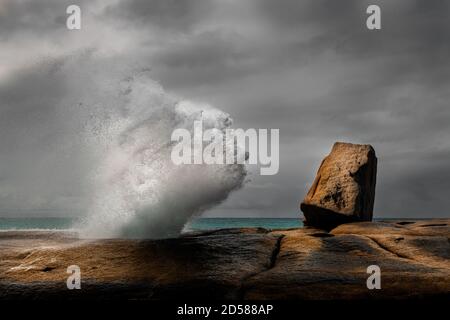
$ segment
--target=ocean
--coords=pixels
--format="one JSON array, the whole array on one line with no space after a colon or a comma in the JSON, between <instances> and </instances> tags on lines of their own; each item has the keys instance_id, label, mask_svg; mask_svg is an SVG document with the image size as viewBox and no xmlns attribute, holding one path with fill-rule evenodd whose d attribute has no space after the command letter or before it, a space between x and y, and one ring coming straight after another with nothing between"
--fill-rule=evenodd
<instances>
[{"instance_id":1,"label":"ocean","mask_svg":"<svg viewBox=\"0 0 450 320\"><path fill-rule=\"evenodd\" d=\"M255 227L259 227L269 229L281 229L298 228L304 226L300 218L199 218L193 220L185 226L185 230L189 231L191 230L195 231L200 230L210 230L226 228L234 228Z\"/></svg>"},{"instance_id":2,"label":"ocean","mask_svg":"<svg viewBox=\"0 0 450 320\"><path fill-rule=\"evenodd\" d=\"M229 228L260 227L268 229L279 229L298 228L303 226L302 221L298 218L197 218L186 224L184 228L184 232L191 231L199 231ZM77 224L78 220L71 218L0 218L0 230L68 230L73 228L73 226Z\"/></svg>"}]
</instances>

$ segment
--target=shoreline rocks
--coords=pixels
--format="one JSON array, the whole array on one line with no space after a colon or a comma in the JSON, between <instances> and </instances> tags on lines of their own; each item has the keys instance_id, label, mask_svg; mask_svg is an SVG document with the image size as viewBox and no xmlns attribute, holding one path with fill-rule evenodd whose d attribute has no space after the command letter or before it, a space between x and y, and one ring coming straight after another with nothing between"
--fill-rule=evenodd
<instances>
[{"instance_id":1,"label":"shoreline rocks","mask_svg":"<svg viewBox=\"0 0 450 320\"><path fill-rule=\"evenodd\" d=\"M320 299L423 299L450 298L450 219L416 221L364 222L344 224L328 232L310 227L285 230L267 230L259 228L227 229L188 234L179 238L160 240L126 240L122 239L82 240L71 234L48 232L0 232L0 299L7 300L26 299L53 300L82 299L86 300L149 299ZM67 290L67 267L74 264L80 265L82 275L81 290ZM381 290L370 290L366 288L367 266L377 264L381 270Z\"/></svg>"},{"instance_id":2,"label":"shoreline rocks","mask_svg":"<svg viewBox=\"0 0 450 320\"><path fill-rule=\"evenodd\" d=\"M372 146L337 142L333 147L330 154L323 160L318 171L315 179L309 191L300 206L301 210L305 217L305 224L324 229L329 230L341 224L360 221L371 221L373 213L375 194L377 163L375 152Z\"/></svg>"}]
</instances>

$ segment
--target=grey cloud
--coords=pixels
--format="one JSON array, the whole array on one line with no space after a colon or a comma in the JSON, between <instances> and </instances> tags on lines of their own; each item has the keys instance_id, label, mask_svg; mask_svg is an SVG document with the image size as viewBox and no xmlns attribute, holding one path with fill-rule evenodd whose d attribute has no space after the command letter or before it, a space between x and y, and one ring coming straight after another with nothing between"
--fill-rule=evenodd
<instances>
[{"instance_id":1,"label":"grey cloud","mask_svg":"<svg viewBox=\"0 0 450 320\"><path fill-rule=\"evenodd\" d=\"M430 198L430 190L437 184L442 191L448 189L447 180L439 180L438 175L447 165L442 163L430 165L426 158L445 159L446 152L441 153L439 146L448 151L450 134L447 128L450 118L447 89L450 73L447 62L449 49L448 4L443 1L398 1L285 1L254 1L257 9L248 20L269 30L266 38L255 40L243 29L238 33L209 33L209 38L191 37L189 46L178 45L162 48L163 55L156 62L156 74L162 82L188 96L213 100L232 115L240 126L280 128L282 145L280 175L260 180L274 181L285 188L273 196L272 205L262 209L261 215L298 214L298 204L321 159L328 151L334 141L341 140L374 144L380 158L377 210L377 216L419 216L427 211L431 215L446 215L447 199L441 192ZM381 4L383 28L380 32L370 32L365 28L366 8L369 3ZM258 207L262 193L244 189L234 196L237 205L243 198L248 205ZM226 42L219 37L227 34Z\"/></svg>"},{"instance_id":2,"label":"grey cloud","mask_svg":"<svg viewBox=\"0 0 450 320\"><path fill-rule=\"evenodd\" d=\"M0 207L0 215L54 215L79 214L83 207L83 200L90 189L84 178L88 173L88 165L92 160L84 147L82 131L85 119L81 116L79 102L83 97L77 97L78 89L74 69L81 66L81 62L86 61L90 54L80 54L74 61L70 56L54 59L43 60L40 64L22 68L0 84Z\"/></svg>"},{"instance_id":3,"label":"grey cloud","mask_svg":"<svg viewBox=\"0 0 450 320\"><path fill-rule=\"evenodd\" d=\"M238 127L279 128L281 141L281 163L279 176L256 178L255 184L273 183L281 188L268 192L263 188L245 188L234 194L226 204L210 212L211 215L259 215L263 216L298 215L298 204L312 179L321 160L336 139L373 144L380 159L376 209L376 215L383 217L401 216L448 215L449 200L444 191L450 189L449 169L450 113L448 108L450 71L448 60L450 49L449 1L409 0L340 1L330 0L255 0L244 3L251 9L243 10L244 2L201 1L133 0L109 5L98 17L105 26L120 29L135 46L108 57L99 57L99 63L107 61L113 65L135 63L151 69L151 75L167 89L189 99L206 101L230 113ZM66 87L71 75L58 71L58 63L43 70L19 71L0 85L0 130L4 138L0 148L10 151L17 145L34 145L36 149L45 148L51 153L53 133L65 130L68 123L61 123L53 112L60 98L75 89ZM0 23L0 40L11 41L12 36L24 39L35 33L50 34L59 24L67 4L46 0L42 1L7 2ZM379 4L382 9L382 31L371 32L365 26L367 4ZM6 157L2 151L0 182L4 187L14 166L5 165ZM30 59L39 42L29 40ZM24 138L21 132L30 131L35 138ZM57 35L54 40L63 43L64 36Z\"/></svg>"},{"instance_id":4,"label":"grey cloud","mask_svg":"<svg viewBox=\"0 0 450 320\"><path fill-rule=\"evenodd\" d=\"M315 25L320 26L325 29L332 30L339 27L343 21L356 21L360 15L359 9L365 8L363 1L353 0L339 1L326 0L306 1L284 0L277 1L263 0L255 0L256 7L267 18L267 22L276 26L288 29L297 28L311 23Z\"/></svg>"},{"instance_id":5,"label":"grey cloud","mask_svg":"<svg viewBox=\"0 0 450 320\"><path fill-rule=\"evenodd\" d=\"M188 0L184 1L168 0L133 0L129 1L123 0L117 4L111 5L106 8L104 14L106 17L117 18L117 23L122 23L135 26L146 26L144 25L156 26L164 30L166 29L181 32L187 32L207 15L213 8L212 1L204 0Z\"/></svg>"},{"instance_id":6,"label":"grey cloud","mask_svg":"<svg viewBox=\"0 0 450 320\"><path fill-rule=\"evenodd\" d=\"M447 1L403 0L393 2L384 0L366 1L351 0L343 1L322 0L316 1L304 1L286 0L276 1L265 0L256 2L261 12L267 19L267 23L279 28L279 32L310 32L314 35L313 40L304 44L311 49L317 46L321 47L325 44L339 54L346 54L358 59L373 58L382 53L393 55L406 54L411 51L419 58L431 55L438 55L442 58L443 49L448 51L448 38L450 34L448 15L450 11L450 6ZM382 9L382 27L384 31L378 32L368 32L364 25L367 17L365 10L369 4L378 4ZM427 63L435 63L435 60L421 61ZM442 49L437 53L435 49Z\"/></svg>"},{"instance_id":7,"label":"grey cloud","mask_svg":"<svg viewBox=\"0 0 450 320\"><path fill-rule=\"evenodd\" d=\"M385 161L381 158L380 167L382 183L383 188L377 188L377 195L379 199L389 199L389 201L378 201L376 209L380 216L387 217L392 216L392 212L402 213L403 216L422 217L422 218L435 217L448 217L448 201L447 197L448 189L448 179L450 179L450 174L448 168L448 160L450 156L449 150L436 150L433 152L424 153L416 152L412 152L408 154L400 155ZM383 174L383 170L385 166L391 166L391 172Z\"/></svg>"},{"instance_id":8,"label":"grey cloud","mask_svg":"<svg viewBox=\"0 0 450 320\"><path fill-rule=\"evenodd\" d=\"M274 26L264 40L256 40L243 33L231 33L221 30L188 36L185 41L164 47L160 51L161 58L154 60L157 76L165 83L179 87L178 82L185 83L185 86L205 85L234 79L243 75L247 76L263 72L277 72L301 67L318 59L328 52L348 60L374 62L385 59L383 67L387 70L376 69L368 76L377 77L380 85L386 86L396 80L400 82L421 74L430 77L429 81L437 82L446 77L446 65L447 54L450 50L448 39L450 35L448 18L440 12L448 10L448 6L445 2L428 6L421 1L408 5L402 0L403 5L396 5L383 1L375 1L383 7L382 21L385 31L377 32L369 32L365 27L365 9L369 1L302 1L284 0L280 2L268 1L255 1L263 15L248 17L258 23L261 19L263 24ZM397 19L401 13L402 19Z\"/></svg>"},{"instance_id":9,"label":"grey cloud","mask_svg":"<svg viewBox=\"0 0 450 320\"><path fill-rule=\"evenodd\" d=\"M56 125L56 105L66 90L62 76L54 72L58 67L58 63L54 64L50 64L26 70L22 70L15 74L13 78L0 87L0 131L2 138L2 149L9 152L13 148L32 139L38 139L40 134L47 135L41 129L50 128Z\"/></svg>"},{"instance_id":10,"label":"grey cloud","mask_svg":"<svg viewBox=\"0 0 450 320\"><path fill-rule=\"evenodd\" d=\"M254 52L245 45L245 41L238 35L217 30L202 33L195 35L189 37L185 40L170 44L162 49L155 55L151 59L154 71L158 78L163 84L173 88L195 86L203 84L216 84L243 77L258 72L258 62L255 58Z\"/></svg>"}]
</instances>

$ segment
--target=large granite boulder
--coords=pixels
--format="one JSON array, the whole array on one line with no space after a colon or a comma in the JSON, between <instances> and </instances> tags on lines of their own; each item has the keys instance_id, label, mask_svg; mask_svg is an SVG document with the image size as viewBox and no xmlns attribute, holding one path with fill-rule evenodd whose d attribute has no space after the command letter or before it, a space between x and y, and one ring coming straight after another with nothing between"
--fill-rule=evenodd
<instances>
[{"instance_id":1,"label":"large granite boulder","mask_svg":"<svg viewBox=\"0 0 450 320\"><path fill-rule=\"evenodd\" d=\"M331 229L343 223L362 221L371 221L373 213L376 180L377 160L374 149L369 145L363 145L337 142L334 145L331 152L322 162L312 186L301 205L301 209L306 219L305 224L325 229Z\"/></svg>"}]
</instances>

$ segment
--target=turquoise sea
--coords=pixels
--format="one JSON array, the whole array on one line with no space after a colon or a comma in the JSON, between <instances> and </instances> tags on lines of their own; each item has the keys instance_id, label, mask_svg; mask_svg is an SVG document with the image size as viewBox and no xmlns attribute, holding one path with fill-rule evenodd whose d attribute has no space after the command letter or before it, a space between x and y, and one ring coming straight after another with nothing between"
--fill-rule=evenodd
<instances>
[{"instance_id":1,"label":"turquoise sea","mask_svg":"<svg viewBox=\"0 0 450 320\"><path fill-rule=\"evenodd\" d=\"M197 218L186 224L183 231L199 231L229 228L259 227L269 229L286 229L304 227L301 218ZM78 221L77 219L69 218L0 218L0 230L66 230L74 228ZM412 219L403 219L375 218L374 221L381 221L410 220ZM416 218L411 220L421 220Z\"/></svg>"},{"instance_id":2,"label":"turquoise sea","mask_svg":"<svg viewBox=\"0 0 450 320\"><path fill-rule=\"evenodd\" d=\"M259 227L270 229L282 229L303 227L302 221L298 218L197 218L188 223L185 227L184 231L189 231L210 230L226 228ZM77 219L65 218L0 218L0 230L61 230L70 229L77 223Z\"/></svg>"},{"instance_id":3,"label":"turquoise sea","mask_svg":"<svg viewBox=\"0 0 450 320\"><path fill-rule=\"evenodd\" d=\"M298 218L199 218L194 220L186 225L185 230L210 230L226 228L260 227L268 229L281 229L298 228L303 226L302 221Z\"/></svg>"},{"instance_id":4,"label":"turquoise sea","mask_svg":"<svg viewBox=\"0 0 450 320\"><path fill-rule=\"evenodd\" d=\"M0 218L0 230L58 230L71 229L77 221L76 219L68 218Z\"/></svg>"}]
</instances>

